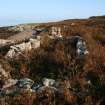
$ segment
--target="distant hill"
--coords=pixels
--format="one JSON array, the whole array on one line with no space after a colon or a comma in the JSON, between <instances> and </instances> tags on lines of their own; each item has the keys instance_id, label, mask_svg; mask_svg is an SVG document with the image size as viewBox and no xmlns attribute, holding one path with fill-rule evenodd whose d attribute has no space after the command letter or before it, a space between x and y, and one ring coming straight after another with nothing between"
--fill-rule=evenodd
<instances>
[{"instance_id":1,"label":"distant hill","mask_svg":"<svg viewBox=\"0 0 105 105\"><path fill-rule=\"evenodd\" d=\"M93 16L88 19L105 19L105 15L101 16Z\"/></svg>"}]
</instances>

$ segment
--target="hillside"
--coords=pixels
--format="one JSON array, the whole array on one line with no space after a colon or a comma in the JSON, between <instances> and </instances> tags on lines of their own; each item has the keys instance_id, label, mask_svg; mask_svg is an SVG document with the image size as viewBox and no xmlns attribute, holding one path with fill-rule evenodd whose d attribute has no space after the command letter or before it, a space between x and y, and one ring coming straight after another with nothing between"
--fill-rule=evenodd
<instances>
[{"instance_id":1,"label":"hillside","mask_svg":"<svg viewBox=\"0 0 105 105\"><path fill-rule=\"evenodd\" d=\"M0 38L8 38L10 36L17 35L15 36L19 35L17 33L27 30L32 30L38 28L45 28L43 29L47 28L47 29L51 27L51 26L55 26L62 27L62 33L66 35L69 35L67 34L71 35L76 33L81 34L88 33L93 35L91 36L95 38L94 39L102 42L103 43L104 43L105 35L105 16L96 16L91 17L87 19L76 19L66 20L58 22L43 23L37 24L33 23L27 24L23 24L15 26L9 27L1 27L0 30ZM65 26L65 30L64 28Z\"/></svg>"},{"instance_id":2,"label":"hillside","mask_svg":"<svg viewBox=\"0 0 105 105\"><path fill-rule=\"evenodd\" d=\"M33 23L27 24L23 24L10 27L1 27L0 30L0 105L104 105L105 101L105 16L94 16L87 19L72 19L55 22L43 23L37 24Z\"/></svg>"}]
</instances>

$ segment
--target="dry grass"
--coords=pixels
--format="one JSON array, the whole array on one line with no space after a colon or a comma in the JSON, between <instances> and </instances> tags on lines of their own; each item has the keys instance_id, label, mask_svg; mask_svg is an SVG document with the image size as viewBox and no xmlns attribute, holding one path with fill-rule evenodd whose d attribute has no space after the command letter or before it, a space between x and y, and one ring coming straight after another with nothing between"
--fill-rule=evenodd
<instances>
[{"instance_id":1,"label":"dry grass","mask_svg":"<svg viewBox=\"0 0 105 105\"><path fill-rule=\"evenodd\" d=\"M44 77L53 78L56 80L60 79L61 80L62 88L63 92L56 92L52 91L49 89L47 89L43 92L39 94L33 94L22 92L20 95L12 97L6 97L5 100L7 102L0 105L6 104L7 105L78 105L104 105L105 97L104 95L105 91L105 46L98 43L96 42L99 41L103 41L104 39L105 32L104 27L105 29L104 19L98 19L90 18L92 19L84 20L70 20L64 21L57 23L42 24L42 25L38 27L46 27L49 29L52 25L61 27L62 28L62 32L64 35L64 37L69 36L78 35L83 37L87 43L89 51L89 55L87 56L83 59L76 59L75 55L74 50L66 41L52 40L47 37L48 33L45 33L47 34L43 36L42 44L41 42L41 48L36 49L38 50L33 50L27 53L23 54L27 57L19 56L18 60L10 61L6 61L7 63L7 68L9 64L12 68L11 75L13 78L17 78L28 77L36 81L40 80ZM70 28L65 29L64 30L64 25L68 26ZM73 25L72 27L71 23L75 23L74 27ZM69 82L69 88L67 85ZM88 96L87 94L88 91Z\"/></svg>"}]
</instances>

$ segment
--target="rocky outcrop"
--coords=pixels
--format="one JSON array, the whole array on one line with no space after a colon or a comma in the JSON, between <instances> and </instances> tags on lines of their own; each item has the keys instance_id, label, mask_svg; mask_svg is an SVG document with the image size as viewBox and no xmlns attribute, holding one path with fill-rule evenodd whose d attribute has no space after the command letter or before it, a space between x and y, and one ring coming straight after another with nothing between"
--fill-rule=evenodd
<instances>
[{"instance_id":1,"label":"rocky outcrop","mask_svg":"<svg viewBox=\"0 0 105 105\"><path fill-rule=\"evenodd\" d=\"M0 47L2 47L6 46L10 44L13 44L15 42L11 40L0 39Z\"/></svg>"},{"instance_id":2,"label":"rocky outcrop","mask_svg":"<svg viewBox=\"0 0 105 105\"><path fill-rule=\"evenodd\" d=\"M51 27L50 32L51 36L56 37L62 37L62 32L60 31L62 31L60 27L53 27L55 26Z\"/></svg>"},{"instance_id":3,"label":"rocky outcrop","mask_svg":"<svg viewBox=\"0 0 105 105\"><path fill-rule=\"evenodd\" d=\"M25 30L27 31L18 32L20 33L16 34L13 36L8 37L8 40L11 40L15 42L21 42L29 39L32 35L32 30Z\"/></svg>"},{"instance_id":4,"label":"rocky outcrop","mask_svg":"<svg viewBox=\"0 0 105 105\"><path fill-rule=\"evenodd\" d=\"M26 30L30 30L34 29L38 26L40 25L38 24L20 24L9 28L9 30L20 31L21 32Z\"/></svg>"},{"instance_id":5,"label":"rocky outcrop","mask_svg":"<svg viewBox=\"0 0 105 105\"><path fill-rule=\"evenodd\" d=\"M75 43L76 41L76 51L77 57L81 58L82 56L83 58L85 54L86 56L89 52L87 48L86 42L85 41L82 37L78 36L75 36L71 37L72 42L74 40Z\"/></svg>"},{"instance_id":6,"label":"rocky outcrop","mask_svg":"<svg viewBox=\"0 0 105 105\"><path fill-rule=\"evenodd\" d=\"M40 47L40 40L38 39L31 39L27 42L23 42L23 43L12 46L10 46L10 49L7 53L5 57L8 58L13 58L19 55L22 55L23 56L22 52L26 52L32 50L30 49L35 49L39 47Z\"/></svg>"},{"instance_id":7,"label":"rocky outcrop","mask_svg":"<svg viewBox=\"0 0 105 105\"><path fill-rule=\"evenodd\" d=\"M55 82L56 84L55 80L46 78L45 78L41 81L43 81L43 85L46 86L54 86Z\"/></svg>"},{"instance_id":8,"label":"rocky outcrop","mask_svg":"<svg viewBox=\"0 0 105 105\"><path fill-rule=\"evenodd\" d=\"M34 83L34 81L28 78L25 78L18 80L16 84L16 85L18 88L31 89L31 88Z\"/></svg>"}]
</instances>

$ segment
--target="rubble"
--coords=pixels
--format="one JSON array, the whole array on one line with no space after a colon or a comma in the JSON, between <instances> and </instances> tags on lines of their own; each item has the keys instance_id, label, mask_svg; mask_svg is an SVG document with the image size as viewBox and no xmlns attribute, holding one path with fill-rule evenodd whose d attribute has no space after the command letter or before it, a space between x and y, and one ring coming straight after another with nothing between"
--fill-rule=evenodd
<instances>
[{"instance_id":1,"label":"rubble","mask_svg":"<svg viewBox=\"0 0 105 105\"><path fill-rule=\"evenodd\" d=\"M19 80L15 79L7 79L9 80L5 81L5 84L4 84L2 89L1 87L0 94L1 97L4 96L17 93L22 89L25 90L32 92L39 92L37 93L44 91L47 87L53 90L57 90L55 86L54 88L55 80L46 78L45 77L42 81L42 83L37 83L39 84L34 83L34 81L28 78L24 78Z\"/></svg>"},{"instance_id":2,"label":"rubble","mask_svg":"<svg viewBox=\"0 0 105 105\"><path fill-rule=\"evenodd\" d=\"M31 85L32 86L34 82L34 81L28 78L24 78L19 80L15 79L8 79L7 82L6 80L4 85L2 89L1 87L0 93L0 97L7 96L5 95L9 95L20 94L18 93L22 90L21 89L28 91L32 92ZM31 90L31 91L30 91L30 90Z\"/></svg>"}]
</instances>

